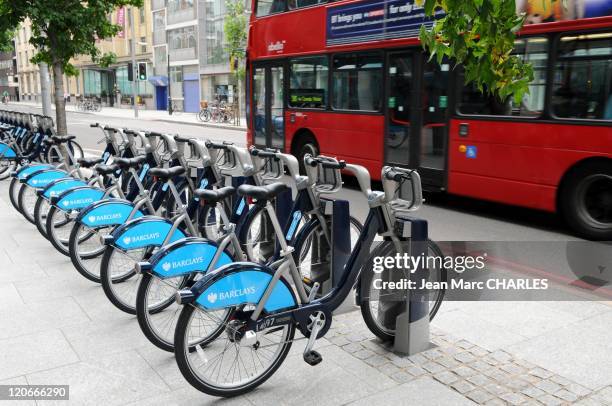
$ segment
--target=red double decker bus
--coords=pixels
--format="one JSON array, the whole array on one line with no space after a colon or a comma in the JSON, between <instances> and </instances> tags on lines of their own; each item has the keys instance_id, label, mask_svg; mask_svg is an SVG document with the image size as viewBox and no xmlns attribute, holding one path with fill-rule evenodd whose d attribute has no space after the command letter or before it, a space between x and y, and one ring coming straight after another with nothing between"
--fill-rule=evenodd
<instances>
[{"instance_id":1,"label":"red double decker bus","mask_svg":"<svg viewBox=\"0 0 612 406\"><path fill-rule=\"evenodd\" d=\"M577 233L587 238L612 240L612 0L571 0L567 1L517 0L517 11L527 12L527 23L516 42L515 53L534 66L535 78L521 103L503 102L464 85L462 69L447 63L429 62L417 38L420 25L431 24L412 0L347 0L328 2L321 0L254 0L249 30L247 82L248 144L280 148L301 158L306 153L331 155L367 167L375 178L385 163L418 169L426 189L560 213Z\"/></svg>"}]
</instances>

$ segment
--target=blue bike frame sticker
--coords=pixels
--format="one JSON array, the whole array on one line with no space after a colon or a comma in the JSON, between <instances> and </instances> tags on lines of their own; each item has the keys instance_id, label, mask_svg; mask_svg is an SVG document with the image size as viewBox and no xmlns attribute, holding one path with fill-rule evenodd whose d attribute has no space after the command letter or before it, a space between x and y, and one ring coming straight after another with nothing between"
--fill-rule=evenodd
<instances>
[{"instance_id":1,"label":"blue bike frame sticker","mask_svg":"<svg viewBox=\"0 0 612 406\"><path fill-rule=\"evenodd\" d=\"M207 178L203 178L200 183L199 188L201 189L205 189L208 185L208 180ZM199 197L194 197L195 202L200 200Z\"/></svg>"},{"instance_id":2,"label":"blue bike frame sticker","mask_svg":"<svg viewBox=\"0 0 612 406\"><path fill-rule=\"evenodd\" d=\"M142 168L140 173L139 176L140 181L144 181L143 180L147 173L150 167L151 166L147 163L145 163Z\"/></svg>"},{"instance_id":3,"label":"blue bike frame sticker","mask_svg":"<svg viewBox=\"0 0 612 406\"><path fill-rule=\"evenodd\" d=\"M111 225L116 225L125 223L128 219L134 208L133 204L126 202L108 202L108 204L104 204L96 207L88 211L81 219L81 223L89 227L99 227ZM134 214L133 219L142 217L143 213L139 210Z\"/></svg>"},{"instance_id":4,"label":"blue bike frame sticker","mask_svg":"<svg viewBox=\"0 0 612 406\"><path fill-rule=\"evenodd\" d=\"M27 179L26 184L31 187L38 188L43 188L53 181L67 176L66 172L58 170L48 170L40 173L35 174Z\"/></svg>"},{"instance_id":5,"label":"blue bike frame sticker","mask_svg":"<svg viewBox=\"0 0 612 406\"><path fill-rule=\"evenodd\" d=\"M246 205L246 199L244 198L242 198L238 207L236 211L236 213L237 215L241 215Z\"/></svg>"},{"instance_id":6,"label":"blue bike frame sticker","mask_svg":"<svg viewBox=\"0 0 612 406\"><path fill-rule=\"evenodd\" d=\"M0 158L15 158L16 154L14 150L6 144L0 142Z\"/></svg>"},{"instance_id":7,"label":"blue bike frame sticker","mask_svg":"<svg viewBox=\"0 0 612 406\"><path fill-rule=\"evenodd\" d=\"M257 304L263 295L273 276L266 272L255 270L255 269L235 272L222 277L216 281L209 287L196 299L196 303L209 310L219 309L244 304ZM263 308L268 312L296 306L294 298L285 283L278 281Z\"/></svg>"},{"instance_id":8,"label":"blue bike frame sticker","mask_svg":"<svg viewBox=\"0 0 612 406\"><path fill-rule=\"evenodd\" d=\"M172 227L172 223L165 220L158 220L152 221L143 216L140 220L146 220L128 227L122 232L115 236L115 245L125 250L134 249L150 246L158 246L162 245ZM176 229L168 242L173 242L186 237L180 229Z\"/></svg>"},{"instance_id":9,"label":"blue bike frame sticker","mask_svg":"<svg viewBox=\"0 0 612 406\"><path fill-rule=\"evenodd\" d=\"M86 182L77 179L71 178L67 178L65 179L61 179L54 182L46 187L43 193L43 197L47 199L54 196L59 196L67 190L72 188L86 186Z\"/></svg>"},{"instance_id":10,"label":"blue bike frame sticker","mask_svg":"<svg viewBox=\"0 0 612 406\"><path fill-rule=\"evenodd\" d=\"M102 157L103 160L103 164L107 164L110 157L110 152L107 151L106 153L105 151Z\"/></svg>"},{"instance_id":11,"label":"blue bike frame sticker","mask_svg":"<svg viewBox=\"0 0 612 406\"><path fill-rule=\"evenodd\" d=\"M286 236L286 240L290 241L293 237L297 228L302 217L302 213L299 211L295 211L292 216L293 218L289 229Z\"/></svg>"},{"instance_id":12,"label":"blue bike frame sticker","mask_svg":"<svg viewBox=\"0 0 612 406\"><path fill-rule=\"evenodd\" d=\"M70 210L81 209L88 206L101 199L104 195L104 190L93 188L77 188L64 194L57 203L57 207L63 210Z\"/></svg>"},{"instance_id":13,"label":"blue bike frame sticker","mask_svg":"<svg viewBox=\"0 0 612 406\"><path fill-rule=\"evenodd\" d=\"M152 272L157 276L161 278L170 278L197 271L203 272L207 271L218 249L217 246L207 242L194 242L185 244L170 250L164 255L152 264ZM232 263L234 261L224 252L222 252L217 263L213 265L215 268Z\"/></svg>"},{"instance_id":14,"label":"blue bike frame sticker","mask_svg":"<svg viewBox=\"0 0 612 406\"><path fill-rule=\"evenodd\" d=\"M17 178L20 179L24 179L31 174L37 171L52 168L52 166L47 164L35 164L33 165L27 166L20 169L17 173Z\"/></svg>"}]
</instances>

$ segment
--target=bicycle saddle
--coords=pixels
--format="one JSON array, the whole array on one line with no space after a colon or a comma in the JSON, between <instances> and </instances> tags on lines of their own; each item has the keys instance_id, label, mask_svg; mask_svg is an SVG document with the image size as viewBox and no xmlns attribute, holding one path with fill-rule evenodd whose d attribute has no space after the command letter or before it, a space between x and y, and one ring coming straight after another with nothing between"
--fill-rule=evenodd
<instances>
[{"instance_id":1,"label":"bicycle saddle","mask_svg":"<svg viewBox=\"0 0 612 406\"><path fill-rule=\"evenodd\" d=\"M116 163L121 169L137 168L143 163L147 160L145 156L137 156L139 157L131 158L114 158L114 163Z\"/></svg>"},{"instance_id":2,"label":"bicycle saddle","mask_svg":"<svg viewBox=\"0 0 612 406\"><path fill-rule=\"evenodd\" d=\"M68 135L66 136L51 136L51 141L56 144L67 143L67 142L75 139L77 137L73 135Z\"/></svg>"},{"instance_id":3,"label":"bicycle saddle","mask_svg":"<svg viewBox=\"0 0 612 406\"><path fill-rule=\"evenodd\" d=\"M77 161L80 166L84 168L90 168L99 163L103 162L103 158L78 158Z\"/></svg>"},{"instance_id":4,"label":"bicycle saddle","mask_svg":"<svg viewBox=\"0 0 612 406\"><path fill-rule=\"evenodd\" d=\"M251 197L255 199L264 201L269 200L275 197L289 188L286 184L280 182L276 182L269 185L263 186L256 186L244 184L238 187L238 195L243 196Z\"/></svg>"},{"instance_id":5,"label":"bicycle saddle","mask_svg":"<svg viewBox=\"0 0 612 406\"><path fill-rule=\"evenodd\" d=\"M215 190L207 189L199 189L195 190L194 195L202 199L207 202L213 203L217 203L234 194L235 188L231 186L226 186L228 187L223 187Z\"/></svg>"},{"instance_id":6,"label":"bicycle saddle","mask_svg":"<svg viewBox=\"0 0 612 406\"><path fill-rule=\"evenodd\" d=\"M181 166L177 166L170 168L154 168L149 171L150 175L155 176L163 180L167 180L174 177L181 175L185 173L185 168Z\"/></svg>"},{"instance_id":7,"label":"bicycle saddle","mask_svg":"<svg viewBox=\"0 0 612 406\"><path fill-rule=\"evenodd\" d=\"M115 173L119 168L119 167L115 162L114 164L108 165L99 164L95 166L95 170L98 174L103 175L110 175Z\"/></svg>"}]
</instances>

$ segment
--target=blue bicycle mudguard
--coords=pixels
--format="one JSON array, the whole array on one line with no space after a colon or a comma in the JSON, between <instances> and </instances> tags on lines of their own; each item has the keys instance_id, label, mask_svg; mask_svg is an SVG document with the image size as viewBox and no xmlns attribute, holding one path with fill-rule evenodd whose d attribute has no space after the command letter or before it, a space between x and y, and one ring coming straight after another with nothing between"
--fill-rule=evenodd
<instances>
[{"instance_id":1,"label":"blue bicycle mudguard","mask_svg":"<svg viewBox=\"0 0 612 406\"><path fill-rule=\"evenodd\" d=\"M203 238L193 237L189 237L177 241L164 247L153 256L150 260L150 268L152 273L156 276L163 279L184 275L197 271L204 272L208 269L218 249L218 245L216 243ZM217 268L234 262L227 252L222 252L217 262L214 266Z\"/></svg>"},{"instance_id":2,"label":"blue bicycle mudguard","mask_svg":"<svg viewBox=\"0 0 612 406\"><path fill-rule=\"evenodd\" d=\"M54 196L59 196L67 190L76 187L80 187L88 185L85 181L78 179L70 177L66 177L55 180L50 183L43 189L38 192L47 200Z\"/></svg>"},{"instance_id":3,"label":"blue bicycle mudguard","mask_svg":"<svg viewBox=\"0 0 612 406\"><path fill-rule=\"evenodd\" d=\"M14 159L18 156L15 152L11 147L6 144L2 142L0 142L0 158L3 159Z\"/></svg>"},{"instance_id":4,"label":"blue bicycle mudguard","mask_svg":"<svg viewBox=\"0 0 612 406\"><path fill-rule=\"evenodd\" d=\"M32 173L22 180L25 184L31 187L41 189L45 187L50 183L55 180L66 177L68 174L64 171L56 169L44 169Z\"/></svg>"},{"instance_id":5,"label":"blue bicycle mudguard","mask_svg":"<svg viewBox=\"0 0 612 406\"><path fill-rule=\"evenodd\" d=\"M199 281L195 283L191 290L195 297L195 304L206 310L214 310L247 304L258 305L275 272L266 266L245 262L230 264L212 271ZM297 301L289 284L282 276L272 291L264 306L264 310L269 313L296 307Z\"/></svg>"},{"instance_id":6,"label":"blue bicycle mudguard","mask_svg":"<svg viewBox=\"0 0 612 406\"><path fill-rule=\"evenodd\" d=\"M80 210L103 198L105 191L101 189L88 186L76 187L65 191L60 195L51 199L51 203L60 209L65 211L72 210Z\"/></svg>"},{"instance_id":7,"label":"blue bicycle mudguard","mask_svg":"<svg viewBox=\"0 0 612 406\"><path fill-rule=\"evenodd\" d=\"M24 179L28 176L34 172L39 171L45 169L49 169L53 168L53 166L49 164L33 164L25 166L24 166L18 169L15 174L14 176L18 178L19 179Z\"/></svg>"},{"instance_id":8,"label":"blue bicycle mudguard","mask_svg":"<svg viewBox=\"0 0 612 406\"><path fill-rule=\"evenodd\" d=\"M78 222L92 228L103 227L111 225L117 225L124 224L128 219L130 214L134 209L134 203L127 200L113 198L108 198L94 203L81 210L76 220ZM144 214L138 209L132 219L140 218Z\"/></svg>"},{"instance_id":9,"label":"blue bicycle mudguard","mask_svg":"<svg viewBox=\"0 0 612 406\"><path fill-rule=\"evenodd\" d=\"M151 246L161 246L172 228L173 224L170 220L156 216L145 216L137 219L131 220L115 229L111 234L106 242L111 243L120 248L126 250L136 249ZM173 242L186 237L180 229L176 229L168 242Z\"/></svg>"}]
</instances>

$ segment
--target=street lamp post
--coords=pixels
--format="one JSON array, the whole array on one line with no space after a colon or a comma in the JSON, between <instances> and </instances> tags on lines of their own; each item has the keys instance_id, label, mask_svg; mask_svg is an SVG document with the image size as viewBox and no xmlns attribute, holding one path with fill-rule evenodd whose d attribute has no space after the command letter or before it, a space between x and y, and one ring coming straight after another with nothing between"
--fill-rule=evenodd
<instances>
[{"instance_id":1,"label":"street lamp post","mask_svg":"<svg viewBox=\"0 0 612 406\"><path fill-rule=\"evenodd\" d=\"M134 18L135 8L132 8L130 15L130 23L132 38L130 50L131 54L133 84L132 89L133 103L134 117L138 119L138 111L137 100L136 100L138 92L138 72L136 66L136 54L135 50L136 44L136 35L134 23Z\"/></svg>"}]
</instances>

